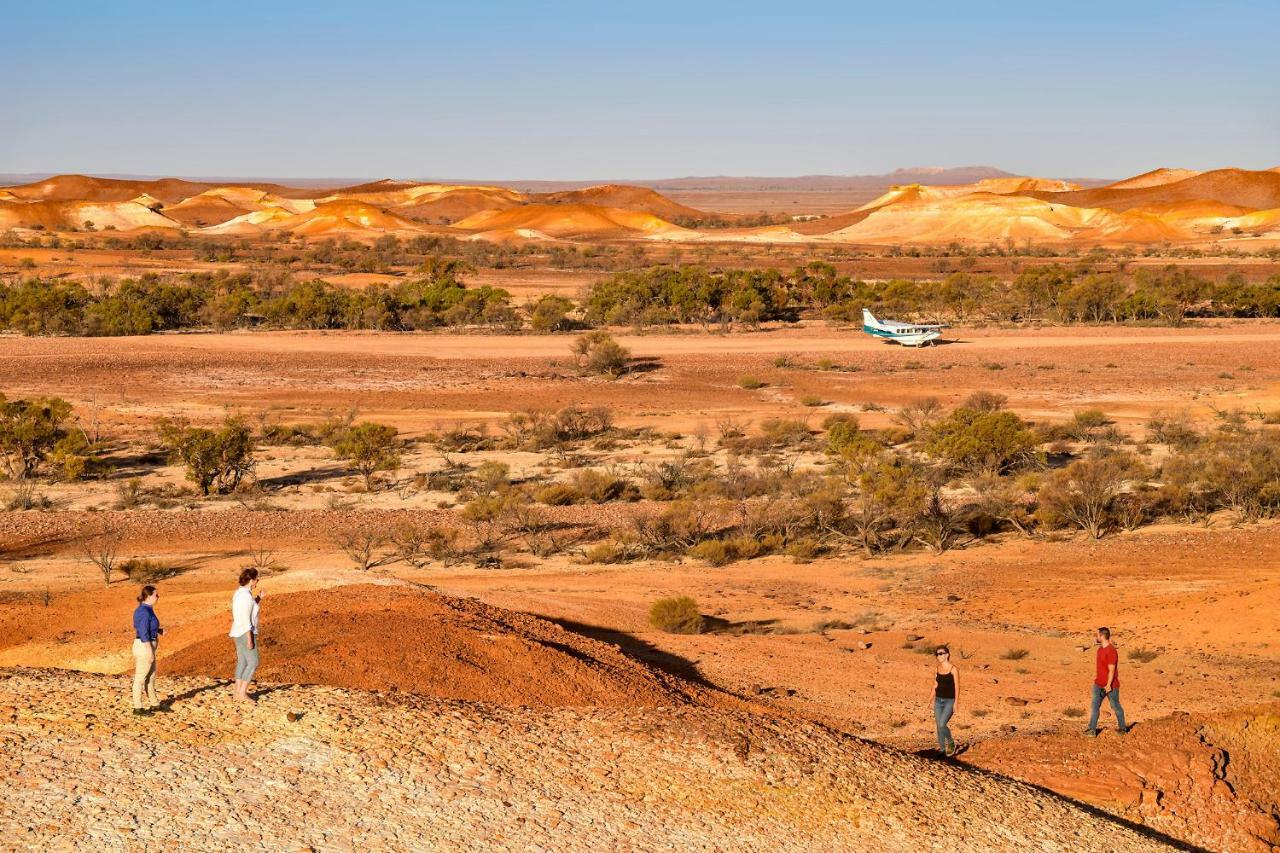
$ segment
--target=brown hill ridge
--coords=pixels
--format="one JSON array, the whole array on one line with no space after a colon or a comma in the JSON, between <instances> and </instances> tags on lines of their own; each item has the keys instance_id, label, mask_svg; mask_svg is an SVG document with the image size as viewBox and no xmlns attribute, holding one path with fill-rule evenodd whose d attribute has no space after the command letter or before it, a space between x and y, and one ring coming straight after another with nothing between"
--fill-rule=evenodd
<instances>
[{"instance_id":1,"label":"brown hill ridge","mask_svg":"<svg viewBox=\"0 0 1280 853\"><path fill-rule=\"evenodd\" d=\"M1280 170L1220 169L1206 172L1161 168L1104 186L1087 188L1067 180L975 172L975 183L937 186L926 173L905 173L924 182L898 184L859 209L815 220L801 216L792 224L738 228L708 227L734 222L735 216L706 212L677 202L648 187L610 184L535 194L501 186L448 184L387 179L334 189L296 188L267 183L211 184L175 179L133 180L64 175L0 190L0 229L70 231L91 230L184 229L195 235L251 237L271 232L372 241L385 234L404 236L429 234L498 241L693 241L766 243L827 242L876 245L1025 242L1066 245L1226 244L1264 248L1280 245ZM938 179L959 174L940 170Z\"/></svg>"},{"instance_id":2,"label":"brown hill ridge","mask_svg":"<svg viewBox=\"0 0 1280 853\"><path fill-rule=\"evenodd\" d=\"M420 589L400 586L365 584L317 591L293 593L271 598L264 609L262 679L271 681L414 693L440 698L543 707L568 706L652 707L685 703L703 692L680 680L652 670L621 653L616 647L583 637L546 620ZM165 671L187 675L225 676L229 661L226 637L215 636L182 649L164 660Z\"/></svg>"},{"instance_id":3,"label":"brown hill ridge","mask_svg":"<svg viewBox=\"0 0 1280 853\"><path fill-rule=\"evenodd\" d=\"M18 848L41 849L74 841L83 847L333 849L355 845L369 849L724 849L763 851L794 849L914 851L939 847L962 851L1014 850L1149 851L1169 849L1162 841L1028 786L888 749L816 725L754 714L683 707L636 709L518 708L320 687L269 685L255 707L232 706L224 684L205 678L169 679L177 693L173 713L138 719L127 713L128 678L19 668L0 672L0 770L9 783L0 788L0 836Z\"/></svg>"}]
</instances>

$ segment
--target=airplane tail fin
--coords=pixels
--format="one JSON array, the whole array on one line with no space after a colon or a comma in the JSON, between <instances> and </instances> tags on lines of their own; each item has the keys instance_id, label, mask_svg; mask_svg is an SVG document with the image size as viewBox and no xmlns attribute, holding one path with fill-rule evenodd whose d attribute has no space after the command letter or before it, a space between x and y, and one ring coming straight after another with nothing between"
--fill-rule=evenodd
<instances>
[{"instance_id":1,"label":"airplane tail fin","mask_svg":"<svg viewBox=\"0 0 1280 853\"><path fill-rule=\"evenodd\" d=\"M879 322L870 311L870 310L864 307L862 310L863 321L864 325L877 325Z\"/></svg>"}]
</instances>

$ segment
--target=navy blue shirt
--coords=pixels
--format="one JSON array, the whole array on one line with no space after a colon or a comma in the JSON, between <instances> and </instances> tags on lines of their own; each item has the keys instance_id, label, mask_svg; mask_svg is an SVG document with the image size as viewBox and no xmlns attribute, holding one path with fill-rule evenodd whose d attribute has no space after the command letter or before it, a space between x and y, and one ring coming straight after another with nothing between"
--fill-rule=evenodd
<instances>
[{"instance_id":1,"label":"navy blue shirt","mask_svg":"<svg viewBox=\"0 0 1280 853\"><path fill-rule=\"evenodd\" d=\"M133 623L136 637L145 642L154 642L158 640L160 628L160 623L151 606L141 602L133 613Z\"/></svg>"}]
</instances>

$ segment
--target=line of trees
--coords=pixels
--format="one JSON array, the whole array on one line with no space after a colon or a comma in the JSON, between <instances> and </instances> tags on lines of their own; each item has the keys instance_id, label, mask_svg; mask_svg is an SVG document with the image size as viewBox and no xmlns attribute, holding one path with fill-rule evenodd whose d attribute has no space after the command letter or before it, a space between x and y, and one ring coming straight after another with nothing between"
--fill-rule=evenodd
<instances>
[{"instance_id":1,"label":"line of trees","mask_svg":"<svg viewBox=\"0 0 1280 853\"><path fill-rule=\"evenodd\" d=\"M899 317L961 322L1146 323L1178 325L1190 317L1280 317L1280 274L1254 283L1235 273L1216 283L1174 266L1124 275L1056 265L1028 268L1011 280L960 272L939 280L863 281L840 275L832 265L817 261L789 272L773 269L713 269L695 265L661 266L613 274L593 284L579 300L550 294L518 307L504 289L465 284L474 268L462 261L432 255L412 280L357 289L335 286L319 279L297 281L282 271L201 273L106 280L93 284L33 278L0 286L0 328L29 334L132 335L191 328L229 329L257 325L280 328L409 331L448 327L480 327L510 331L552 332L611 325L657 326L675 324L755 325L814 316L840 322L858 322L863 306Z\"/></svg>"}]
</instances>

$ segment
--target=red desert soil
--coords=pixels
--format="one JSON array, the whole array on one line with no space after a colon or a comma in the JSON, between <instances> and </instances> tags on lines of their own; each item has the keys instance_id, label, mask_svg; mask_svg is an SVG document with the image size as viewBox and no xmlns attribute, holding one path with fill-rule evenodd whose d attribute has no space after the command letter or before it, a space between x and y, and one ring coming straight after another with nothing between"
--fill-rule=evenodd
<instances>
[{"instance_id":1,"label":"red desert soil","mask_svg":"<svg viewBox=\"0 0 1280 853\"><path fill-rule=\"evenodd\" d=\"M1269 852L1280 847L1280 817L1275 810L1276 791L1280 788L1280 703L1216 715L1179 714L1136 726L1123 739L1108 730L1096 742L1071 732L981 741L964 754L964 761L1047 788L1208 849Z\"/></svg>"},{"instance_id":2,"label":"red desert soil","mask_svg":"<svg viewBox=\"0 0 1280 853\"><path fill-rule=\"evenodd\" d=\"M264 598L261 680L272 682L330 685L358 689L408 692L440 698L540 707L572 706L649 707L687 703L694 689L628 658L616 647L571 633L553 622L464 599L449 598L423 589L368 584ZM226 676L230 669L231 643L217 633L164 659L165 670L182 675Z\"/></svg>"}]
</instances>

